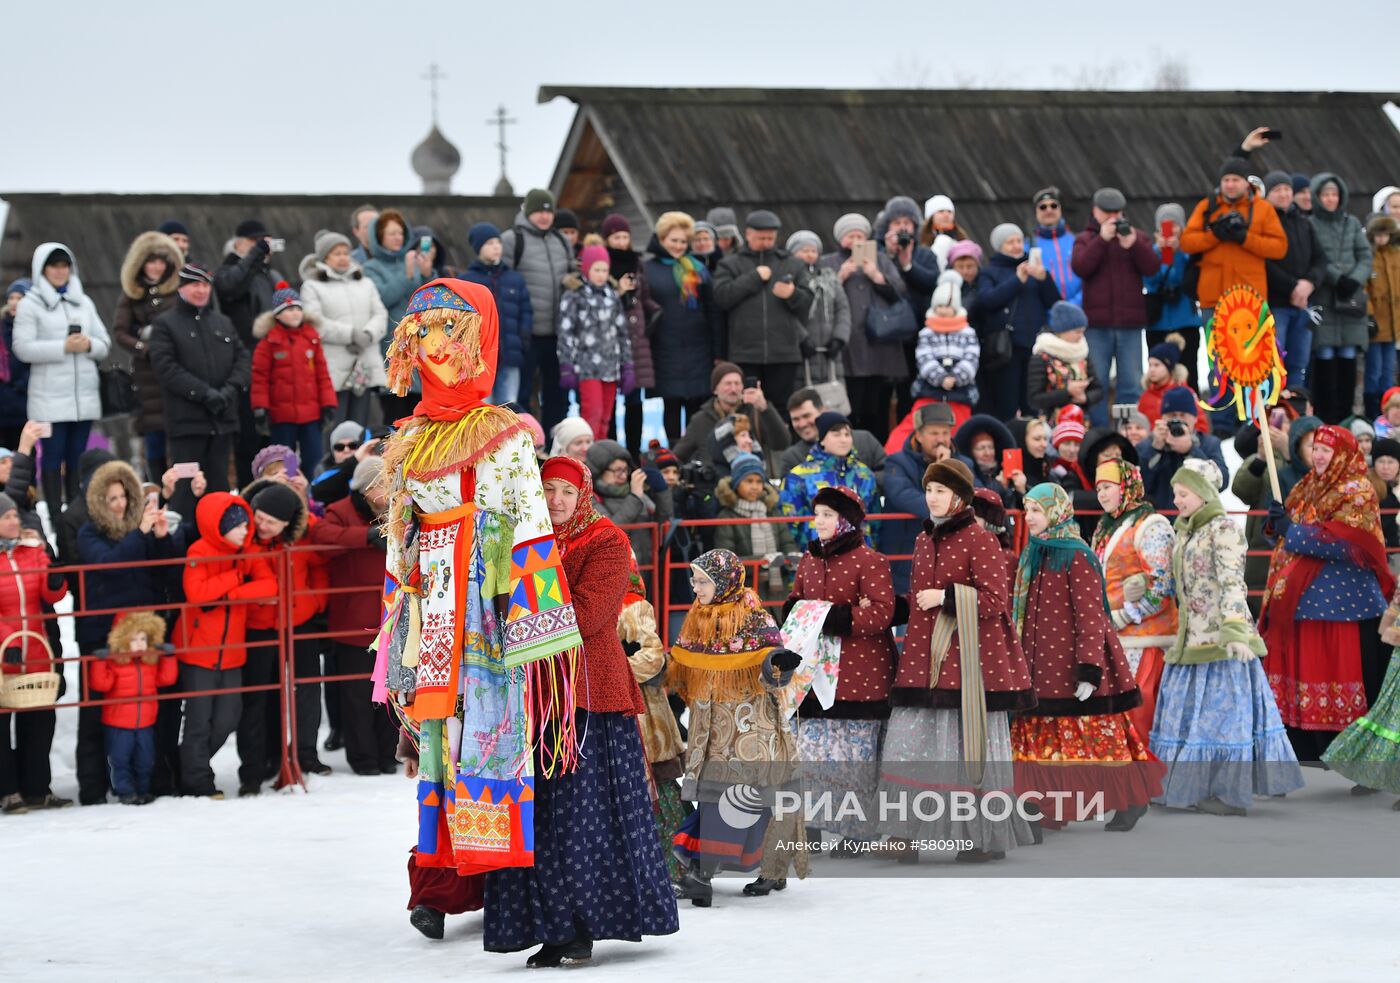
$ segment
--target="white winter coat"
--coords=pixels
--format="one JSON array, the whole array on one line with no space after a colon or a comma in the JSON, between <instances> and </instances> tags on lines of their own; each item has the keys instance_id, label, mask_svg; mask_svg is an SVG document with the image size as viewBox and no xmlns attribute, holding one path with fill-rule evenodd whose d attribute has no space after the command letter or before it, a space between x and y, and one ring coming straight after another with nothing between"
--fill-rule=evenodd
<instances>
[{"instance_id":1,"label":"white winter coat","mask_svg":"<svg viewBox=\"0 0 1400 983\"><path fill-rule=\"evenodd\" d=\"M31 365L27 409L29 419L53 423L100 419L101 409L98 364L110 353L110 336L94 305L83 291L75 258L67 288L61 295L43 276L43 262L55 249L74 254L65 244L50 242L41 245L32 253L31 272L33 286L18 305L13 328L13 350L16 357ZM70 324L77 324L92 343L88 352L69 353L63 350Z\"/></svg>"},{"instance_id":2,"label":"white winter coat","mask_svg":"<svg viewBox=\"0 0 1400 983\"><path fill-rule=\"evenodd\" d=\"M373 282L362 274L359 264L353 264L347 273L339 273L308 255L299 268L303 278L300 297L304 311L320 316L319 331L333 388L338 392L350 389L354 384L358 369L364 376L363 384L368 387L384 386L387 382L384 361L380 354L380 341L387 331L387 311Z\"/></svg>"}]
</instances>

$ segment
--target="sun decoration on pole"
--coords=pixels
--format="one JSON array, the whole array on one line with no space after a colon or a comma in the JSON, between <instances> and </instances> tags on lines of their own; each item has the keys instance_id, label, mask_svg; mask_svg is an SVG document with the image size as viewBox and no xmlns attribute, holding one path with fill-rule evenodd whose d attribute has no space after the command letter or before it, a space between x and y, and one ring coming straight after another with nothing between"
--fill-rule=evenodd
<instances>
[{"instance_id":1,"label":"sun decoration on pole","mask_svg":"<svg viewBox=\"0 0 1400 983\"><path fill-rule=\"evenodd\" d=\"M1204 405L1213 411L1234 405L1240 420L1247 419L1256 414L1258 404L1271 405L1277 401L1284 381L1284 371L1276 343L1274 318L1266 301L1249 285L1235 284L1221 296L1205 326L1207 353L1211 364L1210 383L1215 393Z\"/></svg>"}]
</instances>

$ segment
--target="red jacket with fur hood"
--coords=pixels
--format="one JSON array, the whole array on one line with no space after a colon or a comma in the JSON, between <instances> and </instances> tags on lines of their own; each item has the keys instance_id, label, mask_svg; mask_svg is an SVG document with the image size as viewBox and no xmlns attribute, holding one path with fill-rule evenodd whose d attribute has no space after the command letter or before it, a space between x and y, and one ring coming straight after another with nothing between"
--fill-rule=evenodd
<instances>
[{"instance_id":1,"label":"red jacket with fur hood","mask_svg":"<svg viewBox=\"0 0 1400 983\"><path fill-rule=\"evenodd\" d=\"M258 316L253 325L253 336L259 340L253 353L250 398L252 408L267 410L272 423L300 424L318 421L324 407L336 408L337 398L329 373L317 325L320 318L308 312L303 312L304 320L298 328L288 328L279 324L270 311Z\"/></svg>"}]
</instances>

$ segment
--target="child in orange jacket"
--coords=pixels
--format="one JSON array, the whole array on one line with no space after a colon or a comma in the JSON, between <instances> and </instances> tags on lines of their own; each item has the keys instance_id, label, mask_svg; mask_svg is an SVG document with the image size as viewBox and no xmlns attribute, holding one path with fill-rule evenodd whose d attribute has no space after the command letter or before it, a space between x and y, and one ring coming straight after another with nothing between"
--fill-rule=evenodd
<instances>
[{"instance_id":1,"label":"child in orange jacket","mask_svg":"<svg viewBox=\"0 0 1400 983\"><path fill-rule=\"evenodd\" d=\"M273 298L273 308L256 317L251 333L259 340L253 354L250 402L259 432L274 442L295 448L303 462L317 461L323 454L322 428L333 420L338 405L317 326L319 317L303 311L298 293L281 281Z\"/></svg>"},{"instance_id":2,"label":"child in orange jacket","mask_svg":"<svg viewBox=\"0 0 1400 983\"><path fill-rule=\"evenodd\" d=\"M226 692L242 686L242 668L246 662L245 633L250 603L275 604L278 592L276 572L265 556L251 555L244 549L253 517L246 501L225 491L204 494L196 507L196 523L201 537L189 547L182 585L190 605L177 623L175 635L179 655L181 687L187 692L218 690L223 692L186 698L184 728L180 747L182 780L186 794L223 798L214 783L209 761L236 728L241 708L241 694Z\"/></svg>"},{"instance_id":3,"label":"child in orange jacket","mask_svg":"<svg viewBox=\"0 0 1400 983\"><path fill-rule=\"evenodd\" d=\"M132 700L102 707L105 747L113 790L123 804L143 805L155 800L149 789L155 762L155 727L159 704L154 697L158 689L172 686L177 680L178 664L170 646L164 646L166 623L152 611L138 611L118 616L108 637L108 647L95 653L100 658L91 666L90 687L112 699Z\"/></svg>"}]
</instances>

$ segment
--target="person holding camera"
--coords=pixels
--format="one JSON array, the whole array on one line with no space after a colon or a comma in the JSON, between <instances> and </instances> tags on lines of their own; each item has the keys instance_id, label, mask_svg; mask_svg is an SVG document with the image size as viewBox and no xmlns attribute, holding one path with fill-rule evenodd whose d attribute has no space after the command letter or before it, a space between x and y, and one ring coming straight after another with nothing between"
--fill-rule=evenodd
<instances>
[{"instance_id":1,"label":"person holding camera","mask_svg":"<svg viewBox=\"0 0 1400 983\"><path fill-rule=\"evenodd\" d=\"M689 419L685 433L672 447L678 459L687 463L710 453L713 436L717 427L736 412L749 418L749 431L761 446L771 452L784 450L791 444L791 436L785 423L772 404L757 376L744 374L744 370L734 362L721 361L716 364L710 374L710 384L714 397Z\"/></svg>"},{"instance_id":2,"label":"person holding camera","mask_svg":"<svg viewBox=\"0 0 1400 983\"><path fill-rule=\"evenodd\" d=\"M1326 274L1310 299L1310 305L1320 311L1313 338L1315 384L1310 387L1318 398L1317 415L1327 423L1338 423L1353 412L1356 384L1356 357L1369 344L1366 285L1371 275L1372 251L1360 221L1347 211L1349 193L1345 182L1333 173L1323 172L1314 176L1311 184L1314 204L1311 220L1327 260Z\"/></svg>"},{"instance_id":3,"label":"person holding camera","mask_svg":"<svg viewBox=\"0 0 1400 983\"><path fill-rule=\"evenodd\" d=\"M1070 266L1082 281L1084 312L1088 320L1087 341L1096 376L1108 386L1115 364L1117 368L1114 399L1088 405L1089 415L1096 427L1108 424L1107 402L1136 403L1141 391L1143 332L1148 320L1141 279L1158 271L1161 264L1152 247L1152 237L1144 230L1135 228L1123 215L1127 200L1120 190L1106 186L1094 192L1091 221L1075 240Z\"/></svg>"},{"instance_id":4,"label":"person holding camera","mask_svg":"<svg viewBox=\"0 0 1400 983\"><path fill-rule=\"evenodd\" d=\"M1220 296L1237 284L1252 286L1263 298L1268 296L1266 260L1281 260L1288 250L1288 241L1273 205L1253 189L1249 181L1249 164L1241 158L1228 158L1220 168L1218 187L1213 195L1197 203L1180 238L1181 248L1189 254L1201 256L1197 296L1202 312L1213 310Z\"/></svg>"},{"instance_id":5,"label":"person holding camera","mask_svg":"<svg viewBox=\"0 0 1400 983\"><path fill-rule=\"evenodd\" d=\"M1180 386L1167 390L1162 399L1162 414L1154 425L1151 435L1137 447L1147 497L1158 510L1174 509L1172 478L1188 459L1205 459L1213 462L1222 478L1220 488L1224 488L1229 472L1225 464L1220 440L1212 434L1203 434L1196 431L1198 410L1196 393L1187 387Z\"/></svg>"}]
</instances>

